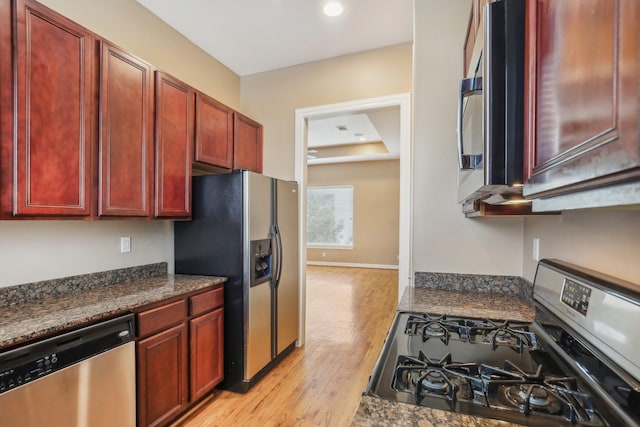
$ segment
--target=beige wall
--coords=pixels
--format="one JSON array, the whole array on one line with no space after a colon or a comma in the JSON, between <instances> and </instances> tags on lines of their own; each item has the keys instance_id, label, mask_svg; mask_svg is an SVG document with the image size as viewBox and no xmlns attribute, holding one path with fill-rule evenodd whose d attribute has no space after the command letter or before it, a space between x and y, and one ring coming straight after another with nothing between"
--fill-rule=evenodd
<instances>
[{"instance_id":1,"label":"beige wall","mask_svg":"<svg viewBox=\"0 0 640 427\"><path fill-rule=\"evenodd\" d=\"M168 262L170 270L173 271L173 225L170 221L131 221L119 220L97 221L0 221L0 287L37 281L160 262ZM131 253L120 254L120 236L131 236Z\"/></svg>"},{"instance_id":2,"label":"beige wall","mask_svg":"<svg viewBox=\"0 0 640 427\"><path fill-rule=\"evenodd\" d=\"M523 275L530 280L534 279L536 263L532 258L532 238L540 238L540 257L545 258L557 258L580 265L632 282L640 289L640 210L586 210L584 211L568 211L559 216L546 217L530 217L525 220L524 235L524 268Z\"/></svg>"},{"instance_id":3,"label":"beige wall","mask_svg":"<svg viewBox=\"0 0 640 427\"><path fill-rule=\"evenodd\" d=\"M241 82L241 104L244 112L264 125L264 174L283 179L294 179L294 115L296 109L363 99L407 92L411 91L412 60L411 43L393 46L335 58L242 77Z\"/></svg>"},{"instance_id":4,"label":"beige wall","mask_svg":"<svg viewBox=\"0 0 640 427\"><path fill-rule=\"evenodd\" d=\"M386 161L377 161L308 166L308 186L352 185L354 189L354 246L352 250L339 249L307 248L307 260L312 261L357 264L372 264L384 266L398 266L399 201L399 160L388 160Z\"/></svg>"},{"instance_id":5,"label":"beige wall","mask_svg":"<svg viewBox=\"0 0 640 427\"><path fill-rule=\"evenodd\" d=\"M173 224L169 221L144 221L112 220L103 221L0 221L0 286L4 286L157 262L169 262L169 271L173 271ZM239 108L240 92L240 78L180 35L133 0L41 0L44 4L68 17L140 57L232 107ZM132 253L120 254L119 246L120 236L132 236Z\"/></svg>"},{"instance_id":6,"label":"beige wall","mask_svg":"<svg viewBox=\"0 0 640 427\"><path fill-rule=\"evenodd\" d=\"M462 72L462 51L471 1L421 0L414 2L415 18L414 53L414 174L413 243L413 271L517 275L522 275L523 229L523 218L476 219L465 219L456 200L457 175L456 170L456 123L457 93Z\"/></svg>"}]
</instances>

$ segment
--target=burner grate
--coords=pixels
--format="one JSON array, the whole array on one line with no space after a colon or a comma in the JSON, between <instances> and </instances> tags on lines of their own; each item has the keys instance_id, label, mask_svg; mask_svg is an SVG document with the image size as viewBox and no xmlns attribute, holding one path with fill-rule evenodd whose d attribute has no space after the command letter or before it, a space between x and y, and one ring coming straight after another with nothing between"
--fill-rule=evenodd
<instances>
[{"instance_id":1,"label":"burner grate","mask_svg":"<svg viewBox=\"0 0 640 427\"><path fill-rule=\"evenodd\" d=\"M450 339L470 343L489 344L494 349L500 346L510 346L520 353L526 350L538 349L538 344L534 333L528 331L528 325L506 321L498 322L488 319L474 319L428 314L413 314L408 317L404 333L411 336L420 336L423 343L432 338L439 338L446 346Z\"/></svg>"},{"instance_id":2,"label":"burner grate","mask_svg":"<svg viewBox=\"0 0 640 427\"><path fill-rule=\"evenodd\" d=\"M452 409L460 401L470 402L476 405L523 413L527 417L537 415L587 426L601 426L605 425L597 414L591 397L577 391L577 381L575 377L544 376L542 365L538 365L536 372L525 372L509 360L505 361L504 368L475 363L453 363L449 352L439 360L433 360L420 351L417 357L402 355L398 356L392 387L397 391L414 394L418 404L425 398L437 398L447 401Z\"/></svg>"}]
</instances>

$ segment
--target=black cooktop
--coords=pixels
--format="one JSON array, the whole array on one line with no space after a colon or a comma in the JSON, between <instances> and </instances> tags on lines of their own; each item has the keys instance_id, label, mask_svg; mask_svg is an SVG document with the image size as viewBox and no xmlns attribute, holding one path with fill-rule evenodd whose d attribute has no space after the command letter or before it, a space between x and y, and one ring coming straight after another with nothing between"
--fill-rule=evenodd
<instances>
[{"instance_id":1,"label":"black cooktop","mask_svg":"<svg viewBox=\"0 0 640 427\"><path fill-rule=\"evenodd\" d=\"M539 426L558 425L607 426L607 414L598 408L587 387L564 363L549 352L528 323L503 321L406 312L398 312L366 393L385 399L465 414L504 420L526 425Z\"/></svg>"}]
</instances>

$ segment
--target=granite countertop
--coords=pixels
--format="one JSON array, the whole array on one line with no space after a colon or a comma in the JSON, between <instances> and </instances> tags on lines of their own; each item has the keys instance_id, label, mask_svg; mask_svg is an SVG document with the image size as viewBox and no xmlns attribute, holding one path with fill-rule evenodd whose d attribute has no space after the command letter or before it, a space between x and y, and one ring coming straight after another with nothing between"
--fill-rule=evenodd
<instances>
[{"instance_id":1,"label":"granite countertop","mask_svg":"<svg viewBox=\"0 0 640 427\"><path fill-rule=\"evenodd\" d=\"M129 312L142 306L209 287L222 286L226 279L221 277L180 275L165 275L141 278L93 288L64 292L57 295L38 298L15 305L0 307L0 348L12 346L42 336L46 336L87 323Z\"/></svg>"},{"instance_id":2,"label":"granite countertop","mask_svg":"<svg viewBox=\"0 0 640 427\"><path fill-rule=\"evenodd\" d=\"M533 321L536 312L530 303L515 295L498 295L491 293L486 293L462 291L452 291L407 287L404 292L398 306L398 310L405 311L423 312L480 318L496 319L529 322Z\"/></svg>"},{"instance_id":3,"label":"granite countertop","mask_svg":"<svg viewBox=\"0 0 640 427\"><path fill-rule=\"evenodd\" d=\"M408 404L388 401L375 397L363 396L359 407L352 425L356 427L379 427L402 426L431 427L448 427L453 426L476 427L510 427L519 425L503 421L483 418L455 413Z\"/></svg>"},{"instance_id":4,"label":"granite countertop","mask_svg":"<svg viewBox=\"0 0 640 427\"><path fill-rule=\"evenodd\" d=\"M526 322L533 321L535 312L531 302L516 295L438 289L406 287L398 306L398 311L428 312L430 313L482 318L512 320ZM398 402L392 402L376 397L363 395L352 425L356 427L376 427L406 425L432 427L457 425L475 427L518 426L508 422L466 415Z\"/></svg>"}]
</instances>

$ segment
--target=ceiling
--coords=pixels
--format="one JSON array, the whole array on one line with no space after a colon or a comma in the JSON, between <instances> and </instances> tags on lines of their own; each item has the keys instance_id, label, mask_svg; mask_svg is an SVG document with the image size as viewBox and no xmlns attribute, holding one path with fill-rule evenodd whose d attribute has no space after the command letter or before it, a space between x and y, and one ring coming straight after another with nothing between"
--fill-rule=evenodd
<instances>
[{"instance_id":1,"label":"ceiling","mask_svg":"<svg viewBox=\"0 0 640 427\"><path fill-rule=\"evenodd\" d=\"M413 0L340 0L344 7L344 14L333 18L323 15L322 8L329 0L136 0L157 16L237 74L242 76L343 55L412 41L413 35Z\"/></svg>"},{"instance_id":2,"label":"ceiling","mask_svg":"<svg viewBox=\"0 0 640 427\"><path fill-rule=\"evenodd\" d=\"M362 110L355 110L349 113L309 120L307 144L308 148L308 165L360 161L398 159L400 155L400 106L382 108Z\"/></svg>"}]
</instances>

